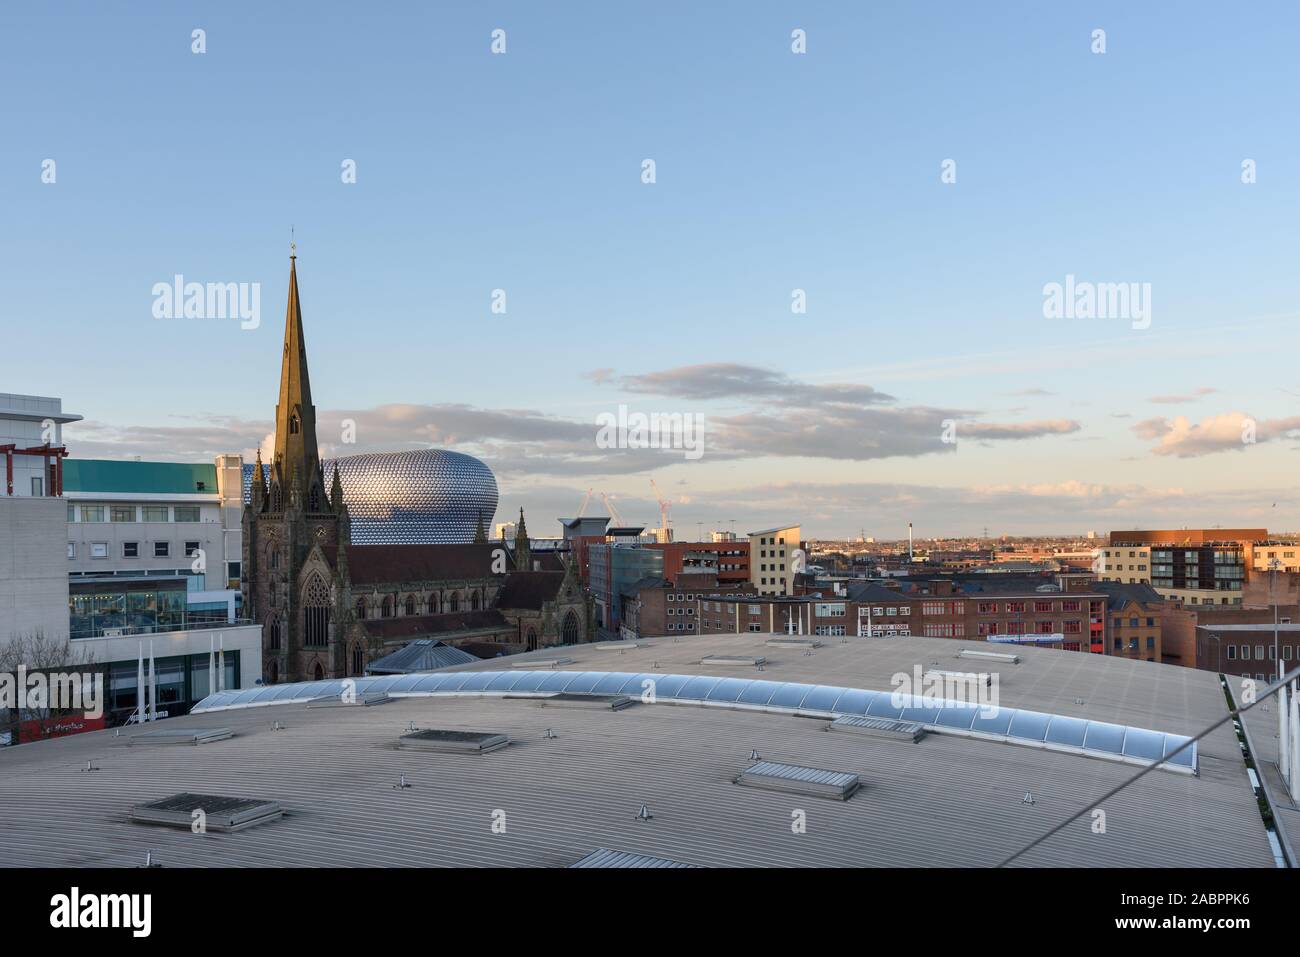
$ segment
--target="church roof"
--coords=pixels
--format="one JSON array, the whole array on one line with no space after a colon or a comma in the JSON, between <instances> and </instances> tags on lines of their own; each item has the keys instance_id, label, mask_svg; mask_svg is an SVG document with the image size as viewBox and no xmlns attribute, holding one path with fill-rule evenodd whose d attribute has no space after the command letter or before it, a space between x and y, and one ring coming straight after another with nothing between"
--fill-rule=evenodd
<instances>
[{"instance_id":1,"label":"church roof","mask_svg":"<svg viewBox=\"0 0 1300 957\"><path fill-rule=\"evenodd\" d=\"M509 574L498 593L495 604L498 608L540 610L545 602L554 600L565 577L563 571L517 571Z\"/></svg>"},{"instance_id":2,"label":"church roof","mask_svg":"<svg viewBox=\"0 0 1300 957\"><path fill-rule=\"evenodd\" d=\"M483 579L492 577L493 553L500 545L469 543L465 544L377 545L353 546L347 549L349 575L353 585L374 585L403 582ZM326 558L332 566L337 567L337 546L323 547Z\"/></svg>"},{"instance_id":3,"label":"church roof","mask_svg":"<svg viewBox=\"0 0 1300 957\"><path fill-rule=\"evenodd\" d=\"M485 610L447 613L443 614L372 619L367 619L361 622L366 631L374 637L386 640L440 635L444 636L459 632L477 632L485 630L498 630L510 627L503 615L498 610Z\"/></svg>"}]
</instances>

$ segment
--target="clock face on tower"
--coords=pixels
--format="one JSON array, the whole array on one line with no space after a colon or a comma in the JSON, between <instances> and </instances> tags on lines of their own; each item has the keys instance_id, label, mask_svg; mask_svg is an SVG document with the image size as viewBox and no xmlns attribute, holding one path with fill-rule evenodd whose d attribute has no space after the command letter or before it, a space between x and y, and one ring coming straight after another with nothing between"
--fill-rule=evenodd
<instances>
[{"instance_id":1,"label":"clock face on tower","mask_svg":"<svg viewBox=\"0 0 1300 957\"><path fill-rule=\"evenodd\" d=\"M320 541L324 541L327 536L327 530L323 527L321 527L316 530L316 536Z\"/></svg>"}]
</instances>

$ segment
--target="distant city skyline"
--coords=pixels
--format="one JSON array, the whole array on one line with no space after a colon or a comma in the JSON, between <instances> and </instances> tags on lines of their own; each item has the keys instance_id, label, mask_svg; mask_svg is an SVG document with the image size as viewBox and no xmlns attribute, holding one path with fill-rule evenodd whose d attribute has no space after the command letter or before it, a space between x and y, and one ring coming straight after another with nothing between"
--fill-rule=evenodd
<instances>
[{"instance_id":1,"label":"distant city skyline","mask_svg":"<svg viewBox=\"0 0 1300 957\"><path fill-rule=\"evenodd\" d=\"M576 513L588 488L609 494L626 520L659 524L652 477L669 500L680 536L798 521L808 538L917 537L1062 534L1130 527L1261 526L1279 534L1300 527L1294 484L1300 404L1293 214L1300 196L1300 134L1286 120L1300 67L1266 9L1250 17L1209 3L1150 10L1117 5L880 7L661 4L653 18L591 5L442 10L352 20L352 6L231 4L214 10L92 11L72 21L44 8L14 12L0 43L0 73L11 89L36 88L12 106L0 187L10 226L0 238L12 364L0 391L57 396L84 418L63 433L75 457L186 461L266 447L272 427L292 224L322 454L440 447L480 457L498 477L501 521L525 508L533 535ZM260 320L155 318L153 289L179 275L195 282L260 284ZM619 410L704 418L704 452L600 447L597 422ZM1148 283L1147 317L1047 318L1046 287ZM507 53L490 52L492 30L506 30ZM807 54L791 52L793 29L807 31ZM1106 53L1089 49L1095 29L1106 30ZM205 53L191 52L193 30L204 30ZM348 31L321 11L349 15Z\"/></svg>"}]
</instances>

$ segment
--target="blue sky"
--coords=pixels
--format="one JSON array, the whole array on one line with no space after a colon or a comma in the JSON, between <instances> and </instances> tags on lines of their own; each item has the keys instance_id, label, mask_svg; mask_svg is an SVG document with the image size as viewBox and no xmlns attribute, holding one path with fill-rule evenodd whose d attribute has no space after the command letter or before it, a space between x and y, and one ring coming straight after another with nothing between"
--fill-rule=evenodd
<instances>
[{"instance_id":1,"label":"blue sky","mask_svg":"<svg viewBox=\"0 0 1300 957\"><path fill-rule=\"evenodd\" d=\"M499 475L503 517L520 504L549 518L575 510L587 486L611 493L628 519L654 519L650 475L674 501L678 525L803 521L808 533L920 534L1069 532L1139 525L1300 525L1293 485L1300 380L1294 373L1300 137L1294 124L1300 13L1282 2L1242 11L1227 4L603 3L272 4L48 3L4 10L0 64L6 133L0 140L0 289L8 363L0 390L59 395L89 422L65 436L74 454L178 459L257 447L269 427L276 395L289 225L294 225L314 392L328 446L345 412L359 422L358 450L439 444L480 455ZM639 410L704 414L717 441L702 459L591 448L595 416L625 403ZM193 281L262 283L262 324L153 319L151 286L178 273ZM1089 281L1151 283L1152 321L1044 319L1041 288L1070 274ZM819 386L869 386L891 398L847 407ZM1231 440L1242 415L1261 423L1256 444ZM937 445L937 421L958 420L957 446ZM792 29L807 31L807 55L790 53ZM940 183L940 162L956 159L957 183ZM794 288L807 290L807 314L790 313ZM489 52L494 28L506 30L507 54ZM488 309L495 288L508 294L506 315ZM41 183L42 160L57 161L57 183ZM357 183L339 181L343 160L356 160ZM207 53L191 53L193 29L206 30ZM658 164L654 186L639 179L644 158ZM1240 182L1245 158L1257 161L1258 182ZM1106 54L1089 51L1095 28L1106 30Z\"/></svg>"}]
</instances>

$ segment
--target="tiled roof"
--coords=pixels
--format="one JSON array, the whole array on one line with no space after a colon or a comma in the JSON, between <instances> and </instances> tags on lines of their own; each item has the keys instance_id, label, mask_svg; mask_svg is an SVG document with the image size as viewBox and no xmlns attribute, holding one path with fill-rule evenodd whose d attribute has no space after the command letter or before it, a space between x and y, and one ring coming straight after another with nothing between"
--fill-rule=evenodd
<instances>
[{"instance_id":1,"label":"tiled roof","mask_svg":"<svg viewBox=\"0 0 1300 957\"><path fill-rule=\"evenodd\" d=\"M559 571L525 571L510 573L498 593L495 604L498 609L517 609L540 610L544 602L554 600L564 579L564 573Z\"/></svg>"},{"instance_id":2,"label":"tiled roof","mask_svg":"<svg viewBox=\"0 0 1300 957\"><path fill-rule=\"evenodd\" d=\"M500 629L510 627L499 611L489 610L471 611L434 615L368 619L361 623L370 635L387 640L409 637L413 638L434 635L447 635L458 632L475 632L487 629Z\"/></svg>"},{"instance_id":3,"label":"tiled roof","mask_svg":"<svg viewBox=\"0 0 1300 957\"><path fill-rule=\"evenodd\" d=\"M483 579L492 577L493 553L500 545L470 544L382 545L351 546L347 551L349 574L354 585L363 585L402 582ZM337 546L322 548L331 565L337 565Z\"/></svg>"}]
</instances>

